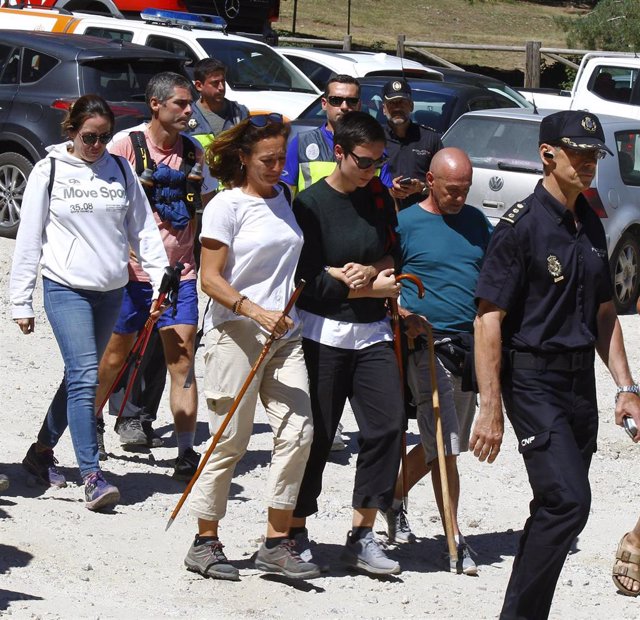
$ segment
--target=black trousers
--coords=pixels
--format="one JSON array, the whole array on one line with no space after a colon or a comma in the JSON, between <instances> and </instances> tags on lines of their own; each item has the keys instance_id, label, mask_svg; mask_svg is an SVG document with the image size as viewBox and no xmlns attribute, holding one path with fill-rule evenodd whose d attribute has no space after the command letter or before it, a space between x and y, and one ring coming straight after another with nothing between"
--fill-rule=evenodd
<instances>
[{"instance_id":1,"label":"black trousers","mask_svg":"<svg viewBox=\"0 0 640 620\"><path fill-rule=\"evenodd\" d=\"M342 349L324 345L303 338L303 348L309 376L310 392L314 426L314 438L294 513L294 517L306 517L318 511L317 499L321 494L323 473L338 424L348 397L359 428L358 444L359 448L352 502L353 508L375 508L386 510L391 506L400 461L404 420L403 403L398 366L391 343L379 343L361 350Z\"/></svg>"},{"instance_id":2,"label":"black trousers","mask_svg":"<svg viewBox=\"0 0 640 620\"><path fill-rule=\"evenodd\" d=\"M556 585L562 568L572 544L587 522L591 500L588 472L592 456L596 449L598 418L594 369L590 368L570 371L507 368L503 374L502 387L505 407L519 442L519 449L524 460L533 494L530 511L515 559L500 618L504 620L526 619L543 620L548 617Z\"/></svg>"},{"instance_id":3,"label":"black trousers","mask_svg":"<svg viewBox=\"0 0 640 620\"><path fill-rule=\"evenodd\" d=\"M138 418L142 422L147 422L151 423L155 421L166 383L167 370L162 343L158 330L154 329L151 334L148 345L142 358L137 376L124 409L122 418ZM123 401L125 391L132 369L131 367L125 375L117 388L109 398L109 414L117 416Z\"/></svg>"}]
</instances>

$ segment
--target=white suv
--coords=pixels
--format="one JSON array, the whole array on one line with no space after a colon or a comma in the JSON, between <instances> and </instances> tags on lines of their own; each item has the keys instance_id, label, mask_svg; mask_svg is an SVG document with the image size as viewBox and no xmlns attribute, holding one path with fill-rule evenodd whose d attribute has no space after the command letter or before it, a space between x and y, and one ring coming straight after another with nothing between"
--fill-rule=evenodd
<instances>
[{"instance_id":1,"label":"white suv","mask_svg":"<svg viewBox=\"0 0 640 620\"><path fill-rule=\"evenodd\" d=\"M24 9L0 9L0 22L4 28L27 30L52 30L80 34L86 34L118 41L130 42L170 52L187 59L186 71L200 59L214 57L226 64L227 96L247 106L251 112L278 112L289 118L295 118L321 93L310 80L291 63L265 44L255 40L208 29L191 27L194 16L184 13L184 24L172 16L173 26L159 25L163 20L162 11L157 11L156 23L134 20L129 20L78 13L64 15L55 11Z\"/></svg>"},{"instance_id":2,"label":"white suv","mask_svg":"<svg viewBox=\"0 0 640 620\"><path fill-rule=\"evenodd\" d=\"M473 165L473 183L466 202L482 210L494 224L515 203L529 195L542 175L542 165L538 149L539 125L543 117L554 110L545 111L500 109L466 113L456 120L443 137L444 146L461 148L468 154ZM604 131L606 143L615 154L599 161L596 174L591 187L584 193L592 207L602 219L607 239L612 278L614 286L614 301L619 312L626 312L634 308L640 292L640 120L603 115L598 115Z\"/></svg>"}]
</instances>

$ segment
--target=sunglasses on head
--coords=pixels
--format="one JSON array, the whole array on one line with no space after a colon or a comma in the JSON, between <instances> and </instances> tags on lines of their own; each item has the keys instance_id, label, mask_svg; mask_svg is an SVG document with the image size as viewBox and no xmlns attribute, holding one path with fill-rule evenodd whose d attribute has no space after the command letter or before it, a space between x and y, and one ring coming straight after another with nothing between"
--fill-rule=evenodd
<instances>
[{"instance_id":1,"label":"sunglasses on head","mask_svg":"<svg viewBox=\"0 0 640 620\"><path fill-rule=\"evenodd\" d=\"M113 134L111 132L107 132L102 134L90 133L80 134L80 138L85 145L91 146L95 145L98 141L105 146L112 138Z\"/></svg>"},{"instance_id":2,"label":"sunglasses on head","mask_svg":"<svg viewBox=\"0 0 640 620\"><path fill-rule=\"evenodd\" d=\"M262 114L248 117L249 123L258 128L262 128L266 127L270 123L283 123L283 116L278 113L270 113L268 114Z\"/></svg>"},{"instance_id":3,"label":"sunglasses on head","mask_svg":"<svg viewBox=\"0 0 640 620\"><path fill-rule=\"evenodd\" d=\"M360 97L349 97L331 96L326 97L329 104L333 107L340 107L345 101L349 106L353 107L357 106L360 101Z\"/></svg>"},{"instance_id":4,"label":"sunglasses on head","mask_svg":"<svg viewBox=\"0 0 640 620\"><path fill-rule=\"evenodd\" d=\"M363 156L359 156L352 152L348 152L353 158L358 168L364 170L368 169L372 167L379 168L383 166L387 161L389 157L383 156L378 159L374 159L369 157Z\"/></svg>"}]
</instances>

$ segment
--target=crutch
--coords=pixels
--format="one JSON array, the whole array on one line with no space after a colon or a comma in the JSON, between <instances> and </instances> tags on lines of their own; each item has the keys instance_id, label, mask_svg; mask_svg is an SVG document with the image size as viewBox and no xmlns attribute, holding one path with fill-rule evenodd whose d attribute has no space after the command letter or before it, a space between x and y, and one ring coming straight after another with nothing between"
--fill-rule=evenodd
<instances>
[{"instance_id":1,"label":"crutch","mask_svg":"<svg viewBox=\"0 0 640 620\"><path fill-rule=\"evenodd\" d=\"M138 373L139 368L150 338L153 329L159 317L154 317L153 313L168 302L168 305L176 306L181 273L184 268L183 263L177 262L174 268L167 266L164 271L164 275L160 285L159 294L149 316L134 343L128 355L98 409L95 415L100 415L112 394L117 388L126 372L133 366L125 391L123 399L117 418L121 417Z\"/></svg>"},{"instance_id":2,"label":"crutch","mask_svg":"<svg viewBox=\"0 0 640 620\"><path fill-rule=\"evenodd\" d=\"M404 394L404 375L403 360L401 338L401 329L398 305L396 298L389 298L391 310L394 339L394 349L399 369L400 376L401 388ZM407 448L406 437L406 433L403 433L402 441L401 464L401 479L404 509L408 509L408 487L406 465L406 452ZM423 284L415 275L409 274L401 274L396 276L396 281L407 279L414 283L418 289L418 294L419 298L423 298L425 293Z\"/></svg>"},{"instance_id":3,"label":"crutch","mask_svg":"<svg viewBox=\"0 0 640 620\"><path fill-rule=\"evenodd\" d=\"M207 450L200 460L199 466L187 486L174 509L164 530L167 531L174 521L214 450L222 435L233 416L253 379L255 376L259 367L266 357L274 341L277 340L276 333L277 324L266 341L256 361L250 371L232 405L214 436ZM304 280L300 280L284 309L278 323L287 316L295 304L306 282Z\"/></svg>"}]
</instances>

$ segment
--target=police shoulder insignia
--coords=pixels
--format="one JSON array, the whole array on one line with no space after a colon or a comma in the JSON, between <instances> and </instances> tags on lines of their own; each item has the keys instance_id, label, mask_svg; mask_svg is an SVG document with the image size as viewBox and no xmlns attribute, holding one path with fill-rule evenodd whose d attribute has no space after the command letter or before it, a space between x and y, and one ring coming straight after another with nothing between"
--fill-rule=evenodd
<instances>
[{"instance_id":1,"label":"police shoulder insignia","mask_svg":"<svg viewBox=\"0 0 640 620\"><path fill-rule=\"evenodd\" d=\"M528 205L521 202L519 202L514 205L507 211L503 215L499 220L504 221L514 224L528 211Z\"/></svg>"},{"instance_id":2,"label":"police shoulder insignia","mask_svg":"<svg viewBox=\"0 0 640 620\"><path fill-rule=\"evenodd\" d=\"M187 124L189 128L190 129L194 129L199 126L198 120L192 117L193 118L190 118Z\"/></svg>"}]
</instances>

